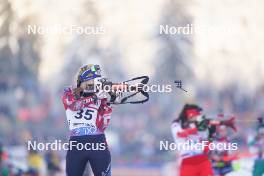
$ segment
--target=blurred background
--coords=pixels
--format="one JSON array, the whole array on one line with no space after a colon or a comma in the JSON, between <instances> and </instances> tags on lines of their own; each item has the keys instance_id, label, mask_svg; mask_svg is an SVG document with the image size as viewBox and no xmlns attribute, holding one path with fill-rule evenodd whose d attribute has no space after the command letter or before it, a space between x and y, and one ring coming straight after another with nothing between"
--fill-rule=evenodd
<instances>
[{"instance_id":1,"label":"blurred background","mask_svg":"<svg viewBox=\"0 0 264 176\"><path fill-rule=\"evenodd\" d=\"M80 66L90 63L99 64L103 71L104 76L114 81L123 81L136 76L149 75L151 83L168 84L173 84L174 80L182 80L186 93L176 88L170 93L151 93L149 102L142 105L125 105L115 106L110 125L106 132L111 147L113 175L132 176L176 175L177 165L175 152L159 151L159 140L165 140L172 141L170 126L171 121L176 118L183 105L187 102L199 103L207 114L213 115L223 112L237 117L238 131L233 137L235 141L239 143L239 150L246 148L249 135L254 133L257 117L263 115L264 97L264 55L262 46L264 42L264 15L263 11L264 1L228 0L217 1L203 0L157 0L145 1L135 0L131 1L113 0L104 1L100 0L77 0L73 1L53 0L0 0L0 140L3 150L7 153L4 158L12 161L14 167L25 168L28 164L27 159L29 154L24 145L28 140L51 141L57 138L67 143L68 135L68 129L64 110L60 98L63 88L69 85L74 85L75 76ZM93 34L68 34L61 32L34 33L27 33L30 25L45 28L51 28L55 26L69 26L93 27ZM190 25L195 29L203 29L192 33L184 34L165 34L160 32L160 27L165 25L177 27ZM38 154L44 163L39 165L47 165L47 157L55 155L63 170L65 159L65 151L60 151L52 154L43 152ZM252 168L245 168L249 176ZM48 175L46 170L43 166L43 175ZM104 29L98 32L97 28Z\"/></svg>"}]
</instances>

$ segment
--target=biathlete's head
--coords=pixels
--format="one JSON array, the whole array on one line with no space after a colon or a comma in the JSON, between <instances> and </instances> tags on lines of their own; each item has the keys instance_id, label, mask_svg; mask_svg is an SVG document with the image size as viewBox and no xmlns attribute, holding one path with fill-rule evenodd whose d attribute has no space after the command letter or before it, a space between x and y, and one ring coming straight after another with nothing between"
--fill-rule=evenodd
<instances>
[{"instance_id":1,"label":"biathlete's head","mask_svg":"<svg viewBox=\"0 0 264 176\"><path fill-rule=\"evenodd\" d=\"M195 104L185 104L179 116L178 120L181 121L181 122L184 127L186 123L201 121L204 119L204 116L202 112L202 108Z\"/></svg>"},{"instance_id":2,"label":"biathlete's head","mask_svg":"<svg viewBox=\"0 0 264 176\"><path fill-rule=\"evenodd\" d=\"M228 136L228 127L226 125L222 124L215 126L216 128L216 136L219 138L224 138ZM216 116L216 120L223 121L224 121L224 114L221 113Z\"/></svg>"},{"instance_id":3,"label":"biathlete's head","mask_svg":"<svg viewBox=\"0 0 264 176\"><path fill-rule=\"evenodd\" d=\"M96 91L94 86L96 77L97 78L99 78L101 77L101 73L100 66L98 65L89 64L80 68L80 69L78 73L77 80L77 88L82 88L83 92L86 93L95 93Z\"/></svg>"}]
</instances>

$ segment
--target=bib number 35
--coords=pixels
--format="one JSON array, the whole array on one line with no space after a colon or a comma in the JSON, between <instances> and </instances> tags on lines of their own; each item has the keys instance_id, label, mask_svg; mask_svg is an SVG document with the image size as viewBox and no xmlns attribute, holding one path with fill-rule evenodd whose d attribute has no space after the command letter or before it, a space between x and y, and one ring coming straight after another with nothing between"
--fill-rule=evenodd
<instances>
[{"instance_id":1,"label":"bib number 35","mask_svg":"<svg viewBox=\"0 0 264 176\"><path fill-rule=\"evenodd\" d=\"M78 109L77 116L73 116L77 119L82 119L83 118L87 120L91 120L93 116L94 110L88 109L85 110L81 109L79 111Z\"/></svg>"}]
</instances>

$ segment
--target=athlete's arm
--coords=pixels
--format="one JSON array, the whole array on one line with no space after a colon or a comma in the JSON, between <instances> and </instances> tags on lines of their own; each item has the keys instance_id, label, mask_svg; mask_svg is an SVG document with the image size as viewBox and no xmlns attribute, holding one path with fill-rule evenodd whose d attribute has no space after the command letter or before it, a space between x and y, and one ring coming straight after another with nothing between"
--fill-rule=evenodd
<instances>
[{"instance_id":1,"label":"athlete's arm","mask_svg":"<svg viewBox=\"0 0 264 176\"><path fill-rule=\"evenodd\" d=\"M230 119L226 120L209 120L209 124L207 124L213 126L224 125L231 128L235 131L237 131L236 127L235 126L235 117L231 117Z\"/></svg>"},{"instance_id":2,"label":"athlete's arm","mask_svg":"<svg viewBox=\"0 0 264 176\"><path fill-rule=\"evenodd\" d=\"M96 123L100 130L104 131L108 125L110 121L112 112L112 107L109 105L108 104L107 98L103 98L102 100L101 98L101 104L98 110L98 115Z\"/></svg>"},{"instance_id":3,"label":"athlete's arm","mask_svg":"<svg viewBox=\"0 0 264 176\"><path fill-rule=\"evenodd\" d=\"M69 87L67 87L66 89L65 87L63 94L61 98L64 105L65 110L69 108L70 109L74 110L75 108L74 109L77 100L80 95L80 92L83 90L80 88L75 88L73 89Z\"/></svg>"},{"instance_id":4,"label":"athlete's arm","mask_svg":"<svg viewBox=\"0 0 264 176\"><path fill-rule=\"evenodd\" d=\"M178 122L173 122L171 126L172 131L173 135L174 136L178 138L184 138L189 136L190 135L197 134L198 130L196 127L194 127L183 129Z\"/></svg>"}]
</instances>

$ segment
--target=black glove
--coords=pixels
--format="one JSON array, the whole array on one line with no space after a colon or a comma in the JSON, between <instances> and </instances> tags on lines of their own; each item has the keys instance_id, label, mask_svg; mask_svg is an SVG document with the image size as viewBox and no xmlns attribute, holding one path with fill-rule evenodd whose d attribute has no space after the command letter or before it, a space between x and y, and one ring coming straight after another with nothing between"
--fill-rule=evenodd
<instances>
[{"instance_id":1,"label":"black glove","mask_svg":"<svg viewBox=\"0 0 264 176\"><path fill-rule=\"evenodd\" d=\"M201 120L200 122L196 122L196 126L198 130L199 131L203 131L207 129L208 129L208 125L209 121L206 119Z\"/></svg>"},{"instance_id":2,"label":"black glove","mask_svg":"<svg viewBox=\"0 0 264 176\"><path fill-rule=\"evenodd\" d=\"M114 103L117 97L115 93L114 92L110 92L108 93L110 96L110 103Z\"/></svg>"}]
</instances>

